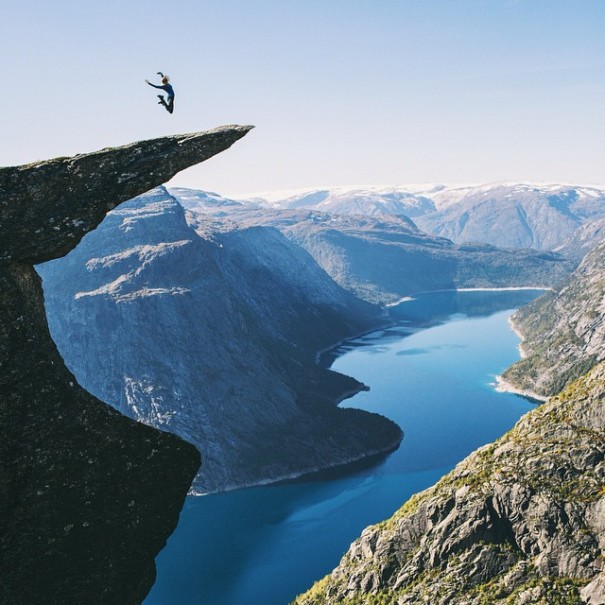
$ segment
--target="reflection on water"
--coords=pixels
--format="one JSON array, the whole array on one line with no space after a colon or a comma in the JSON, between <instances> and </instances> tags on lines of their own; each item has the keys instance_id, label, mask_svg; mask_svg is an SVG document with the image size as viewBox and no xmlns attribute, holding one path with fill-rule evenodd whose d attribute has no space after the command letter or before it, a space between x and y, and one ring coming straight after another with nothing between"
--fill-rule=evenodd
<instances>
[{"instance_id":1,"label":"reflection on water","mask_svg":"<svg viewBox=\"0 0 605 605\"><path fill-rule=\"evenodd\" d=\"M485 317L501 310L517 308L530 302L545 291L540 289L524 289L522 290L507 290L447 291L417 295L410 300L390 308L390 316L396 321L403 321L422 326L436 325L442 322L470 317Z\"/></svg>"},{"instance_id":2,"label":"reflection on water","mask_svg":"<svg viewBox=\"0 0 605 605\"><path fill-rule=\"evenodd\" d=\"M333 368L361 380L372 388L346 401L346 405L379 412L397 421L406 434L399 450L370 468L361 468L334 479L310 478L296 482L187 499L179 526L158 558L158 580L144 605L285 605L335 567L353 539L368 525L389 517L410 495L429 486L473 450L503 434L532 405L518 396L494 392L492 386L495 376L518 358L518 339L507 326L511 311L539 292L494 292L442 293L421 297L390 311L401 324L356 339L338 348Z\"/></svg>"}]
</instances>

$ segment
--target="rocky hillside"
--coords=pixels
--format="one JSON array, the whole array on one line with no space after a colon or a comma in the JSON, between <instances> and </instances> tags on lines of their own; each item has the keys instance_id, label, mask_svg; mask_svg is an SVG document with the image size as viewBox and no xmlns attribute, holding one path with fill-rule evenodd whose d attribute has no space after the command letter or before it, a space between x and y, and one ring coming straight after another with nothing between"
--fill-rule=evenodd
<instances>
[{"instance_id":1,"label":"rocky hillside","mask_svg":"<svg viewBox=\"0 0 605 605\"><path fill-rule=\"evenodd\" d=\"M539 298L533 303L519 310L513 317L513 321L524 337L523 346L524 358L504 373L503 379L518 388L546 396L556 393L572 380L582 375L596 363L605 359L605 242L592 251L558 291Z\"/></svg>"},{"instance_id":2,"label":"rocky hillside","mask_svg":"<svg viewBox=\"0 0 605 605\"><path fill-rule=\"evenodd\" d=\"M198 494L273 481L347 463L394 449L402 437L397 425L377 415L335 406L340 400L364 387L357 381L317 366L316 353L342 339L384 322L382 310L359 300L335 284L305 251L271 227L247 227L197 216L186 218L184 209L162 188L128 202L115 211L69 255L38 268L43 278L51 329L66 363L88 390L130 416L183 437L201 449L204 465L192 488Z\"/></svg>"},{"instance_id":3,"label":"rocky hillside","mask_svg":"<svg viewBox=\"0 0 605 605\"><path fill-rule=\"evenodd\" d=\"M186 492L201 462L197 450L179 438L127 419L80 387L64 364L50 336L45 317L42 288L32 265L65 254L116 205L171 178L176 172L225 150L247 133L250 127L224 127L210 132L161 138L94 153L0 170L0 500L1 520L0 543L0 602L6 605L63 603L134 604L142 601L155 579L154 559L175 527Z\"/></svg>"},{"instance_id":4,"label":"rocky hillside","mask_svg":"<svg viewBox=\"0 0 605 605\"><path fill-rule=\"evenodd\" d=\"M601 364L585 377L570 385L564 392L525 416L501 439L476 451L433 487L411 498L391 519L364 531L342 560L338 568L295 601L297 605L359 604L394 605L429 603L433 605L592 604L605 604L605 575L602 564L605 551L605 411L602 404L605 394L605 364Z\"/></svg>"},{"instance_id":5,"label":"rocky hillside","mask_svg":"<svg viewBox=\"0 0 605 605\"><path fill-rule=\"evenodd\" d=\"M270 225L278 229L291 240L306 250L327 273L341 286L363 299L375 303L391 303L411 294L427 291L468 287L551 286L570 272L573 265L558 254L526 250L522 251L504 250L483 244L457 245L447 239L430 235L418 229L410 219L403 216L386 216L378 217L328 214L314 210L273 210L248 206L177 189L176 196L192 213L214 217L217 221L231 220L242 226Z\"/></svg>"}]
</instances>

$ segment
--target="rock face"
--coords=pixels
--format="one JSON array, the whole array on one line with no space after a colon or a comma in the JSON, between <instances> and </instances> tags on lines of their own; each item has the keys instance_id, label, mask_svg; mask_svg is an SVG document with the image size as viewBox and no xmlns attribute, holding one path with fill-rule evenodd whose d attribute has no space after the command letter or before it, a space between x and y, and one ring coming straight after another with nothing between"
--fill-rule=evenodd
<instances>
[{"instance_id":1,"label":"rock face","mask_svg":"<svg viewBox=\"0 0 605 605\"><path fill-rule=\"evenodd\" d=\"M213 216L218 220L230 219L243 226L271 225L307 251L316 261L339 285L365 300L375 303L391 303L414 293L444 289L479 287L551 286L559 281L571 271L574 265L557 254L527 250L503 250L484 244L457 245L447 239L430 235L418 229L412 221L404 216L382 216L340 215L311 210L274 210L236 202L180 189L175 191L175 195L190 211Z\"/></svg>"},{"instance_id":2,"label":"rock face","mask_svg":"<svg viewBox=\"0 0 605 605\"><path fill-rule=\"evenodd\" d=\"M503 378L516 387L547 397L558 392L571 381L585 373L596 363L605 359L605 242L590 253L559 290L541 297L528 306L521 309L513 316L513 321L524 336L523 347L524 358L504 373Z\"/></svg>"},{"instance_id":3,"label":"rock face","mask_svg":"<svg viewBox=\"0 0 605 605\"><path fill-rule=\"evenodd\" d=\"M605 364L601 364L585 377L570 385L563 393L522 418L514 428L501 439L476 451L433 487L413 497L390 520L365 530L332 573L295 601L297 605L343 604L396 605L427 603L432 605L459 604L472 605L605 603L605 574L602 567L605 548Z\"/></svg>"},{"instance_id":4,"label":"rock face","mask_svg":"<svg viewBox=\"0 0 605 605\"><path fill-rule=\"evenodd\" d=\"M86 155L59 159L20 167L0 169L0 409L2 437L0 441L0 506L2 528L0 534L0 601L7 605L59 603L140 604L155 579L154 558L175 526L187 490L200 462L198 451L178 437L132 422L82 389L62 361L48 331L40 281L32 265L66 253L119 202L159 184L183 168L205 159L228 147L247 132L250 127L226 127L205 133L168 137Z\"/></svg>"},{"instance_id":5,"label":"rock face","mask_svg":"<svg viewBox=\"0 0 605 605\"><path fill-rule=\"evenodd\" d=\"M116 210L68 256L38 267L43 279L51 328L63 357L80 382L91 392L131 417L181 436L199 447L205 463L192 488L198 494L263 483L333 467L392 450L401 440L401 431L395 424L375 414L336 407L338 401L364 387L359 382L316 365L316 353L340 340L386 322L380 309L359 300L335 284L310 256L272 227L247 227L190 214L162 187L126 203Z\"/></svg>"}]
</instances>

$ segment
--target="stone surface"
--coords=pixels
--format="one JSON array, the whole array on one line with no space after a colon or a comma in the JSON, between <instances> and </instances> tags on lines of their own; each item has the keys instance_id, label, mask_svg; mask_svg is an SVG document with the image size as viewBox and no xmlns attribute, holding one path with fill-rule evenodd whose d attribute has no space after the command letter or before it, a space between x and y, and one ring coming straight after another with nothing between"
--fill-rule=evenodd
<instances>
[{"instance_id":1,"label":"stone surface","mask_svg":"<svg viewBox=\"0 0 605 605\"><path fill-rule=\"evenodd\" d=\"M343 604L395 605L429 603L433 605L459 604L478 605L603 603L603 559L605 549L605 364L601 364L585 377L570 385L565 392L523 417L512 430L496 442L477 450L433 487L412 497L391 519L365 530L333 572L296 600L296 605Z\"/></svg>"},{"instance_id":2,"label":"stone surface","mask_svg":"<svg viewBox=\"0 0 605 605\"><path fill-rule=\"evenodd\" d=\"M252 126L226 126L205 132L171 136L133 143L128 145L70 157L59 158L22 166L0 168L0 265L14 260L34 264L62 256L74 248L83 236L98 225L108 212L120 203L167 181L180 171L205 160L228 148L251 130Z\"/></svg>"},{"instance_id":3,"label":"stone surface","mask_svg":"<svg viewBox=\"0 0 605 605\"><path fill-rule=\"evenodd\" d=\"M82 389L62 361L48 331L40 281L31 264L65 254L119 202L161 183L179 170L207 158L228 147L247 132L250 127L227 127L208 132L158 139L85 155L0 170L0 412L2 436L0 443L0 602L6 605L65 604L77 603L140 604L155 578L154 558L177 523L180 508L201 459L195 448L177 437L145 426L124 417Z\"/></svg>"}]
</instances>

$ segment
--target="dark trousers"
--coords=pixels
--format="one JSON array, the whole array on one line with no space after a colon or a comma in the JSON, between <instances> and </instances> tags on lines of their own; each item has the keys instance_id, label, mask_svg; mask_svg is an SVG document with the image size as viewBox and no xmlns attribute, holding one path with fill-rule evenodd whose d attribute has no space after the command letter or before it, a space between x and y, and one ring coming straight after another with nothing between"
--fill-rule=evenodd
<instances>
[{"instance_id":1,"label":"dark trousers","mask_svg":"<svg viewBox=\"0 0 605 605\"><path fill-rule=\"evenodd\" d=\"M162 104L170 114L172 114L174 109L174 96L168 97L168 101L166 102L163 97L159 95L161 99Z\"/></svg>"}]
</instances>

